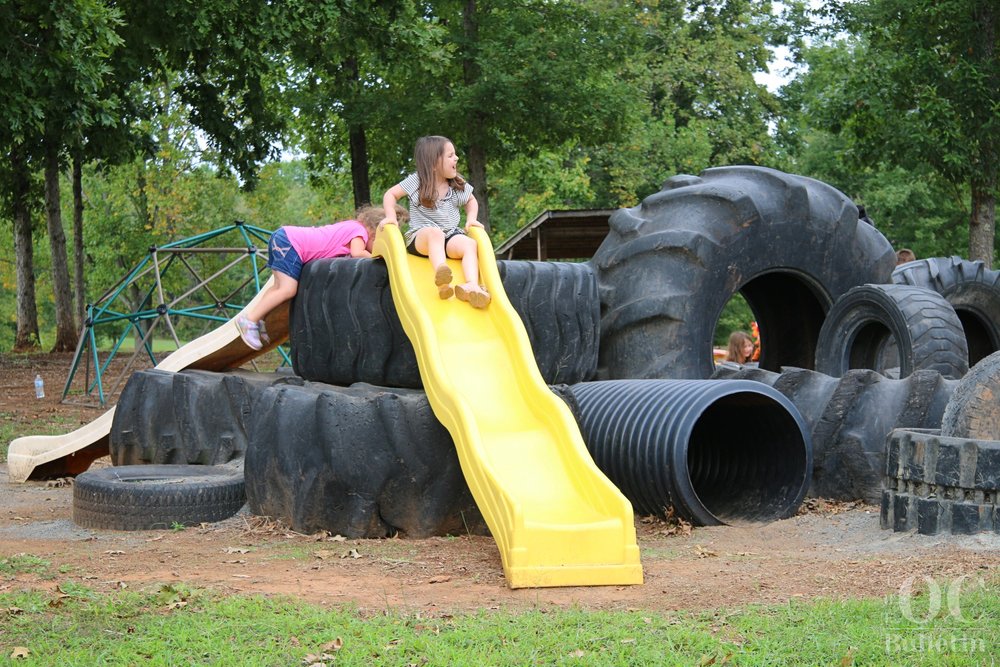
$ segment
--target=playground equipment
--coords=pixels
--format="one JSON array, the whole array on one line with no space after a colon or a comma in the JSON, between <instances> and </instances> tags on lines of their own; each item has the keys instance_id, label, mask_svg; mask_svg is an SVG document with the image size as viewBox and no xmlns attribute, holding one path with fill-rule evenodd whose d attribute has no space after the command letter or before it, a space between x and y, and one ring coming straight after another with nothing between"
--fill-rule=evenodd
<instances>
[{"instance_id":1,"label":"playground equipment","mask_svg":"<svg viewBox=\"0 0 1000 667\"><path fill-rule=\"evenodd\" d=\"M115 410L113 406L95 420L69 433L51 436L26 436L14 439L8 449L8 472L11 482L24 482L33 474L37 477L75 475L87 469L94 460L109 453L108 441ZM258 351L251 350L242 341L233 319L181 347L154 366L161 370L177 371L189 368L219 371L237 367L276 348L287 339L288 325L288 308L286 303L270 313L264 320L271 342ZM250 303L254 303L261 297L259 293ZM270 278L264 288L271 284Z\"/></svg>"},{"instance_id":2,"label":"playground equipment","mask_svg":"<svg viewBox=\"0 0 1000 667\"><path fill-rule=\"evenodd\" d=\"M438 299L430 261L407 253L399 229L389 225L377 235L373 251L386 259L394 303L417 354L421 378L434 413L453 436L466 480L498 546L507 580L511 588L551 586L642 583L642 576L631 505L596 466L587 451L575 421L567 406L548 389L537 369L523 324L506 297L488 236L478 228L469 231L478 244L480 271L494 302L482 311L457 301ZM459 276L462 264L452 259L452 270Z\"/></svg>"},{"instance_id":3,"label":"playground equipment","mask_svg":"<svg viewBox=\"0 0 1000 667\"><path fill-rule=\"evenodd\" d=\"M261 261L272 231L237 221L222 228L150 248L148 254L93 304L88 304L86 317L62 394L62 401L103 407L114 403L124 383L134 371L159 364L154 351L154 342L165 337L178 349L182 346L178 318L200 320L214 328L232 318L261 287L261 274L266 268ZM130 338L135 339L134 349L123 368L115 368L112 363ZM98 347L103 340L111 340L111 350L102 353ZM286 363L291 364L286 351L278 347ZM249 262L250 270L234 271Z\"/></svg>"}]
</instances>

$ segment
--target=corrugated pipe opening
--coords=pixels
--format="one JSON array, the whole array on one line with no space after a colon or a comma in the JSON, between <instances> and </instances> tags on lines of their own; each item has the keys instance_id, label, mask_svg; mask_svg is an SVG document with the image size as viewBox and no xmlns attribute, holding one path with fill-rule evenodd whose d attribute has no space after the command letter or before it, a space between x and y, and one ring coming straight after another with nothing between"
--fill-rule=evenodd
<instances>
[{"instance_id":1,"label":"corrugated pipe opening","mask_svg":"<svg viewBox=\"0 0 1000 667\"><path fill-rule=\"evenodd\" d=\"M578 403L582 434L596 464L632 503L638 514L663 516L671 505L679 516L699 525L710 525L764 522L792 516L803 500L811 478L812 449L809 431L797 409L785 396L768 385L746 380L620 380L576 384L570 388Z\"/></svg>"}]
</instances>

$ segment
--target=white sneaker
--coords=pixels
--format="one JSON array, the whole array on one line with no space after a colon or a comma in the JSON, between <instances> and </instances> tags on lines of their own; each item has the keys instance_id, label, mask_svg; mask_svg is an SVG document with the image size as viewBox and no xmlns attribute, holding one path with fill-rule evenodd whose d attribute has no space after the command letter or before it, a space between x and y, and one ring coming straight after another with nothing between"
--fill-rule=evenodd
<instances>
[{"instance_id":1,"label":"white sneaker","mask_svg":"<svg viewBox=\"0 0 1000 667\"><path fill-rule=\"evenodd\" d=\"M251 322L243 316L239 316L236 320L236 325L242 339L247 346L254 350L261 350L262 344L259 333L258 325Z\"/></svg>"}]
</instances>

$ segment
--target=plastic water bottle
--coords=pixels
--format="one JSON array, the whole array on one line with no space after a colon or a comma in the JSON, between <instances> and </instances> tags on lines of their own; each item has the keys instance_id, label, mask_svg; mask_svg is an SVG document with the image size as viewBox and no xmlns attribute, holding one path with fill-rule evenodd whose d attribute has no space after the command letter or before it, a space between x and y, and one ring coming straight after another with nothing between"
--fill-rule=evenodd
<instances>
[{"instance_id":1,"label":"plastic water bottle","mask_svg":"<svg viewBox=\"0 0 1000 667\"><path fill-rule=\"evenodd\" d=\"M40 374L36 374L34 381L35 394L37 399L41 399L45 397L44 388L44 383L42 378Z\"/></svg>"}]
</instances>

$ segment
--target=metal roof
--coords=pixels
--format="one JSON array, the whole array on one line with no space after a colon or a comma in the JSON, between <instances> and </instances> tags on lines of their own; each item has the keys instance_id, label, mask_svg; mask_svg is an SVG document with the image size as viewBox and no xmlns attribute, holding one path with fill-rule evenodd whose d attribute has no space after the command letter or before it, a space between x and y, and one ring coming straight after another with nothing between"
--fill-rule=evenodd
<instances>
[{"instance_id":1,"label":"metal roof","mask_svg":"<svg viewBox=\"0 0 1000 667\"><path fill-rule=\"evenodd\" d=\"M495 250L496 258L503 259L554 260L587 259L592 257L609 232L608 219L616 209L591 209L587 210L576 210L546 211L521 228Z\"/></svg>"}]
</instances>

